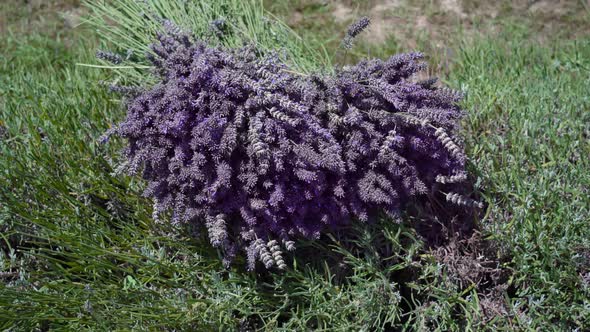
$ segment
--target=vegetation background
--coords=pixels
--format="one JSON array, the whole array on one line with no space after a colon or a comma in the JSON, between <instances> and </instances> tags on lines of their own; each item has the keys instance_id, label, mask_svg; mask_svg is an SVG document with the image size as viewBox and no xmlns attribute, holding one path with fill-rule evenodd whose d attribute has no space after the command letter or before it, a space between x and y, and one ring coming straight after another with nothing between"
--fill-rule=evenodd
<instances>
[{"instance_id":1,"label":"vegetation background","mask_svg":"<svg viewBox=\"0 0 590 332\"><path fill-rule=\"evenodd\" d=\"M266 47L287 42L296 68L304 71L370 56L385 57L401 51L420 50L429 55L429 75L439 76L444 83L467 94L463 104L468 113L463 130L475 191L488 205L476 224L464 229L461 221L441 225L423 213L410 213L402 225L383 220L377 225L355 226L314 243L301 242L287 272L246 272L239 261L230 271L221 266L217 253L192 236L191 229L177 229L151 221L151 203L141 197L141 180L113 174L120 143L100 146L98 138L125 114L119 97L109 93L100 80L150 81L144 69L103 69L76 64L97 64L93 53L100 47L139 50L150 42L150 28L131 14L120 16L119 26L129 23L131 30L101 29L101 22L88 22L88 15L109 8L96 1L90 8L74 0L4 0L0 4L0 328L13 331L48 330L324 330L328 331L373 330L505 330L582 331L590 329L590 35L590 5L587 1L353 0L203 1L211 5L203 18L245 3L242 19L245 35ZM347 25L363 14L371 16L373 23L346 58L333 58ZM158 8L185 25L197 28L207 25L172 5ZM301 38L271 20L274 16L288 24ZM138 14L137 10L120 7L135 1L112 1L126 12ZM263 5L272 23L267 30L262 15ZM137 31L136 35L116 35L117 31ZM272 40L272 31L286 34ZM159 4L181 1L153 1Z\"/></svg>"}]
</instances>

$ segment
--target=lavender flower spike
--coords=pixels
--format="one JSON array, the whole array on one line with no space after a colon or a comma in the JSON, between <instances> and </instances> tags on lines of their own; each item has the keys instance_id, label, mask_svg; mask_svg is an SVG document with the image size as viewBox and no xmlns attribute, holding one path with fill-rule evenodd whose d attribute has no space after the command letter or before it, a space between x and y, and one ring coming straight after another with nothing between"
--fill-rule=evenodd
<instances>
[{"instance_id":1,"label":"lavender flower spike","mask_svg":"<svg viewBox=\"0 0 590 332\"><path fill-rule=\"evenodd\" d=\"M117 54L109 51L98 50L96 53L96 57L100 59L104 60L113 64L120 64L123 60L120 55Z\"/></svg>"},{"instance_id":2,"label":"lavender flower spike","mask_svg":"<svg viewBox=\"0 0 590 332\"><path fill-rule=\"evenodd\" d=\"M366 17L362 17L357 21L349 26L347 31L347 35L353 38L355 37L368 27L370 23L370 18L365 16Z\"/></svg>"},{"instance_id":3,"label":"lavender flower spike","mask_svg":"<svg viewBox=\"0 0 590 332\"><path fill-rule=\"evenodd\" d=\"M365 16L361 18L357 21L349 26L346 34L342 42L344 48L351 49L353 44L352 43L355 38L358 35L368 27L370 23L370 18Z\"/></svg>"}]
</instances>

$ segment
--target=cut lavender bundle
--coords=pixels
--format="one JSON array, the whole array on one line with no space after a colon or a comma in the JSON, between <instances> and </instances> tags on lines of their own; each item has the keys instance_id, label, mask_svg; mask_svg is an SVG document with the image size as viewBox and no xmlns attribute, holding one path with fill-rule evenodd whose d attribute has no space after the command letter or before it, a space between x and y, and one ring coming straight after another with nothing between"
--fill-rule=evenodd
<instances>
[{"instance_id":1,"label":"cut lavender bundle","mask_svg":"<svg viewBox=\"0 0 590 332\"><path fill-rule=\"evenodd\" d=\"M212 245L223 250L230 260L237 246L246 250L250 270L259 259L267 267L286 268L281 250L292 251L295 237L318 238L323 230L355 220L366 221L382 211L395 216L409 202L430 194L437 179L463 173L465 158L450 136L463 113L456 103L461 96L448 90L410 81L412 75L425 67L420 53L400 54L385 60L367 60L331 75L296 75L275 54L259 55L253 47L234 49L211 47L178 29L168 29L152 47L154 54L151 59L161 77L161 82L130 97L127 102L127 118L112 132L128 140L125 169L130 173L140 172L148 183L144 194L154 199L154 215L170 209L174 223L196 222L206 227ZM368 22L349 34L359 33Z\"/></svg>"}]
</instances>

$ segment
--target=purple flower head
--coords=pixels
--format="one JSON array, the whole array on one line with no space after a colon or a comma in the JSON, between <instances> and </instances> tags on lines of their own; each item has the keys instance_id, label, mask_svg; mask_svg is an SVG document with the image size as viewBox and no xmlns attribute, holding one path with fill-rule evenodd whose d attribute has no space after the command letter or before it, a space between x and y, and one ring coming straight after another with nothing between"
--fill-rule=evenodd
<instances>
[{"instance_id":1,"label":"purple flower head","mask_svg":"<svg viewBox=\"0 0 590 332\"><path fill-rule=\"evenodd\" d=\"M370 18L365 16L366 17L362 17L357 21L349 26L347 30L347 35L353 38L355 37L363 31L369 26L370 22Z\"/></svg>"},{"instance_id":2,"label":"purple flower head","mask_svg":"<svg viewBox=\"0 0 590 332\"><path fill-rule=\"evenodd\" d=\"M353 41L356 37L358 35L368 27L370 23L370 18L365 16L361 18L357 21L350 25L347 30L346 34L343 40L342 39L342 44L345 49L351 49L353 45Z\"/></svg>"},{"instance_id":3,"label":"purple flower head","mask_svg":"<svg viewBox=\"0 0 590 332\"><path fill-rule=\"evenodd\" d=\"M123 60L123 58L119 55L115 53L108 51L98 50L96 53L96 57L99 59L109 62L113 64L120 64Z\"/></svg>"}]
</instances>

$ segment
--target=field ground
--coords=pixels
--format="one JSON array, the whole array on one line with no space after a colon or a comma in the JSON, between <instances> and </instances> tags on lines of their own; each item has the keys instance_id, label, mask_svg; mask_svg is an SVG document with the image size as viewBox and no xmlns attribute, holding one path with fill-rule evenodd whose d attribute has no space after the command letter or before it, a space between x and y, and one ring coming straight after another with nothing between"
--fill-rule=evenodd
<instances>
[{"instance_id":1,"label":"field ground","mask_svg":"<svg viewBox=\"0 0 590 332\"><path fill-rule=\"evenodd\" d=\"M76 0L32 1L7 0L0 3L0 329L27 331L31 330L224 329L343 330L359 330L372 324L394 330L590 330L590 317L590 5L587 1L370 0L326 1L319 0L265 1L266 8L293 27L313 47L323 46L334 54L347 24L363 13L373 17L373 26L345 61L351 62L368 55L381 57L416 49L429 54L430 75L439 75L444 83L467 94L462 106L469 112L462 128L476 195L488 204L473 233L454 229L437 229L441 238L431 240L411 226L422 223L411 215L399 226L382 220L378 225L352 228L348 237L334 236L315 243L299 243L300 251L292 258L293 268L282 274L245 272L240 261L230 271L222 268L216 252L192 238L189 230L152 223L150 202L142 198L140 180L112 174L119 146L97 144L97 139L124 114L119 100L97 83L108 75L99 70L80 67L75 63L91 63L102 34L84 24L85 11ZM327 260L325 265L309 260L319 252Z\"/></svg>"}]
</instances>

